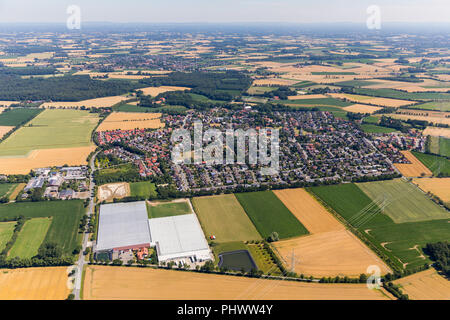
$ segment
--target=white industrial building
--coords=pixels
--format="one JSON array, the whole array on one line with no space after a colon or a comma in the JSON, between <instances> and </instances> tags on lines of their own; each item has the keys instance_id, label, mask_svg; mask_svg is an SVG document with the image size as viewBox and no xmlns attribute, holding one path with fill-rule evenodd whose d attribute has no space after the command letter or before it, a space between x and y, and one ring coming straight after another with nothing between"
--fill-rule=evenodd
<instances>
[{"instance_id":1,"label":"white industrial building","mask_svg":"<svg viewBox=\"0 0 450 320\"><path fill-rule=\"evenodd\" d=\"M191 259L191 262L211 260L211 253L200 224L195 214L182 215L160 218L150 219L148 222L150 230L152 246L156 247L159 261L163 262L168 260Z\"/></svg>"},{"instance_id":2,"label":"white industrial building","mask_svg":"<svg viewBox=\"0 0 450 320\"><path fill-rule=\"evenodd\" d=\"M115 251L135 249L139 249L145 247L150 247L151 240L149 231L147 210L145 200L140 202L118 203L106 204L100 205L98 234L95 252L108 251Z\"/></svg>"}]
</instances>

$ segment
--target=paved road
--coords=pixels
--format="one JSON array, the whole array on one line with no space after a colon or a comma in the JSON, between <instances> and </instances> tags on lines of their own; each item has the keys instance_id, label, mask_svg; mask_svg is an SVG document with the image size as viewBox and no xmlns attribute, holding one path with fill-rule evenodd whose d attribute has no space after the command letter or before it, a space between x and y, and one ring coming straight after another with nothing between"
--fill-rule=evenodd
<instances>
[{"instance_id":1,"label":"paved road","mask_svg":"<svg viewBox=\"0 0 450 320\"><path fill-rule=\"evenodd\" d=\"M80 300L80 294L82 277L82 273L85 263L86 263L84 254L83 253L86 249L89 238L89 233L85 232L83 235L82 245L82 249L76 264L75 283L73 293L75 296L75 300ZM98 152L92 156L90 163L91 170L90 179L90 194L94 194L95 182L94 184L93 174L95 170L95 164L94 166L95 159L98 153ZM89 218L92 215L95 207L94 198L90 196L89 208L87 214Z\"/></svg>"}]
</instances>

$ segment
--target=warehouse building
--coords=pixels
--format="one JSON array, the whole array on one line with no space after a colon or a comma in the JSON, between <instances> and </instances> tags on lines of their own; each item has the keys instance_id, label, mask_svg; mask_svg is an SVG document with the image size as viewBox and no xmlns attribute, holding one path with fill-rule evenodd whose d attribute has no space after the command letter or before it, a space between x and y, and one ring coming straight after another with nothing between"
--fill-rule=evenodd
<instances>
[{"instance_id":1,"label":"warehouse building","mask_svg":"<svg viewBox=\"0 0 450 320\"><path fill-rule=\"evenodd\" d=\"M213 259L211 253L199 222L195 214L182 215L160 218L156 218L148 220L150 230L152 245L156 247L158 257L159 261L164 262L172 260L184 260L189 263L200 262Z\"/></svg>"},{"instance_id":2,"label":"warehouse building","mask_svg":"<svg viewBox=\"0 0 450 320\"><path fill-rule=\"evenodd\" d=\"M98 235L95 249L96 253L103 252L107 252L112 253L116 251L132 250L149 247L151 243L146 205L145 201L138 202L105 204L100 206Z\"/></svg>"}]
</instances>

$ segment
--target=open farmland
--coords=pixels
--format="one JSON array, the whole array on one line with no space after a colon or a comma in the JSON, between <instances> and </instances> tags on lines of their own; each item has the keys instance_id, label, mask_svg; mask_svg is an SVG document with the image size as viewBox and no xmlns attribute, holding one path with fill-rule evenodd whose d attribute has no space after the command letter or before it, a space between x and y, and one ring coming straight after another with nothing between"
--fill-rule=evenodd
<instances>
[{"instance_id":1,"label":"open farmland","mask_svg":"<svg viewBox=\"0 0 450 320\"><path fill-rule=\"evenodd\" d=\"M449 138L450 140L450 129L446 128L431 127L427 127L423 132L423 135L428 135L432 136Z\"/></svg>"},{"instance_id":2,"label":"open farmland","mask_svg":"<svg viewBox=\"0 0 450 320\"><path fill-rule=\"evenodd\" d=\"M347 107L345 107L342 109L348 112L359 113L369 113L371 114L381 109L381 107L377 107L368 105L359 104L355 104Z\"/></svg>"},{"instance_id":3,"label":"open farmland","mask_svg":"<svg viewBox=\"0 0 450 320\"><path fill-rule=\"evenodd\" d=\"M44 268L8 269L0 271L0 300L61 300L66 299L71 290L68 284L68 267L46 267Z\"/></svg>"},{"instance_id":4,"label":"open farmland","mask_svg":"<svg viewBox=\"0 0 450 320\"><path fill-rule=\"evenodd\" d=\"M0 139L9 132L16 127L12 126L0 126Z\"/></svg>"},{"instance_id":5,"label":"open farmland","mask_svg":"<svg viewBox=\"0 0 450 320\"><path fill-rule=\"evenodd\" d=\"M368 104L378 106L395 107L399 107L409 105L415 102L414 101L402 100L383 98L373 97L362 95L349 94L337 93L333 93L329 95L336 98L354 102L359 103Z\"/></svg>"},{"instance_id":6,"label":"open farmland","mask_svg":"<svg viewBox=\"0 0 450 320\"><path fill-rule=\"evenodd\" d=\"M6 245L12 237L16 222L0 222L0 252L3 251Z\"/></svg>"},{"instance_id":7,"label":"open farmland","mask_svg":"<svg viewBox=\"0 0 450 320\"><path fill-rule=\"evenodd\" d=\"M38 109L26 108L14 108L12 109L6 110L0 113L0 126L11 126L15 127L30 120L40 113L42 110Z\"/></svg>"},{"instance_id":8,"label":"open farmland","mask_svg":"<svg viewBox=\"0 0 450 320\"><path fill-rule=\"evenodd\" d=\"M235 194L238 200L259 232L264 238L268 238L273 232L277 232L280 239L283 239L308 234L307 230L275 195L272 191L264 191L262 192L243 193Z\"/></svg>"},{"instance_id":9,"label":"open farmland","mask_svg":"<svg viewBox=\"0 0 450 320\"><path fill-rule=\"evenodd\" d=\"M158 87L149 87L138 89L142 91L144 95L157 96L162 93L168 92L171 91L181 91L188 90L192 89L187 87L167 86L162 86Z\"/></svg>"},{"instance_id":10,"label":"open farmland","mask_svg":"<svg viewBox=\"0 0 450 320\"><path fill-rule=\"evenodd\" d=\"M380 267L382 275L390 272L390 268L356 237L348 230L343 229L341 230L323 232L302 237L276 242L274 246L289 270L293 269L296 273L308 276L320 277L327 276L342 276L357 277L362 273L366 273L369 266L376 265ZM293 258L296 263L292 266Z\"/></svg>"},{"instance_id":11,"label":"open farmland","mask_svg":"<svg viewBox=\"0 0 450 320\"><path fill-rule=\"evenodd\" d=\"M164 124L160 122L161 113L142 113L120 112L113 112L99 125L96 131L98 132L103 131L108 131L120 129L123 130L132 130L138 128L143 129L147 128L154 129L164 127Z\"/></svg>"},{"instance_id":12,"label":"open farmland","mask_svg":"<svg viewBox=\"0 0 450 320\"><path fill-rule=\"evenodd\" d=\"M432 172L434 176L450 176L450 160L445 157L435 155L427 154L412 151L412 155L413 155L427 168Z\"/></svg>"},{"instance_id":13,"label":"open farmland","mask_svg":"<svg viewBox=\"0 0 450 320\"><path fill-rule=\"evenodd\" d=\"M123 96L109 96L111 97L106 97L84 100L76 102L47 102L41 105L41 107L46 108L79 108L83 107L88 108L102 108L111 107L119 103L129 99L129 97Z\"/></svg>"},{"instance_id":14,"label":"open farmland","mask_svg":"<svg viewBox=\"0 0 450 320\"><path fill-rule=\"evenodd\" d=\"M91 133L98 121L98 116L86 111L70 110L45 110L25 126L16 131L7 139L0 144L0 157L11 156L17 156L15 157L26 156L31 150L77 147L86 147L91 145Z\"/></svg>"},{"instance_id":15,"label":"open farmland","mask_svg":"<svg viewBox=\"0 0 450 320\"><path fill-rule=\"evenodd\" d=\"M32 218L34 219L27 220L23 226L16 240L8 253L8 258L13 258L18 257L24 259L31 258L37 254L40 246L45 238L49 228L51 224L51 218Z\"/></svg>"},{"instance_id":16,"label":"open farmland","mask_svg":"<svg viewBox=\"0 0 450 320\"><path fill-rule=\"evenodd\" d=\"M433 102L428 102L426 103L413 106L412 108L417 109L424 110L441 111L446 112L450 112L450 101L435 101Z\"/></svg>"},{"instance_id":17,"label":"open farmland","mask_svg":"<svg viewBox=\"0 0 450 320\"><path fill-rule=\"evenodd\" d=\"M152 198L157 197L156 185L153 183L145 181L141 182L137 182L129 183L130 189L130 195L133 197L139 197Z\"/></svg>"},{"instance_id":18,"label":"open farmland","mask_svg":"<svg viewBox=\"0 0 450 320\"><path fill-rule=\"evenodd\" d=\"M46 149L34 150L24 157L0 157L0 173L5 174L28 174L32 169L52 166L77 165L87 164L87 158L89 154L95 150L95 146L93 146L70 148Z\"/></svg>"},{"instance_id":19,"label":"open farmland","mask_svg":"<svg viewBox=\"0 0 450 320\"><path fill-rule=\"evenodd\" d=\"M414 154L409 151L401 151L402 154L409 160L410 164L398 163L394 164L396 168L400 171L403 176L407 177L411 177L430 176L433 174L427 167L427 166L417 159Z\"/></svg>"},{"instance_id":20,"label":"open farmland","mask_svg":"<svg viewBox=\"0 0 450 320\"><path fill-rule=\"evenodd\" d=\"M424 254L422 249L426 244L445 240L450 237L450 224L448 219L401 223L395 223L389 216L382 214L379 206L383 202L374 202L359 188L354 184L343 184L339 185L315 187L310 189L317 197L341 216L354 228L358 231L360 237L369 242L381 252L389 259L390 263L400 269L405 268L414 268L431 262Z\"/></svg>"},{"instance_id":21,"label":"open farmland","mask_svg":"<svg viewBox=\"0 0 450 320\"><path fill-rule=\"evenodd\" d=\"M252 240L260 240L261 237L249 218L233 194L203 197L195 197L192 202L203 229L207 237L214 235L217 242L239 241Z\"/></svg>"},{"instance_id":22,"label":"open farmland","mask_svg":"<svg viewBox=\"0 0 450 320\"><path fill-rule=\"evenodd\" d=\"M292 100L281 100L280 103L285 104L289 106L303 106L312 107L321 106L342 107L346 107L351 105L351 103L345 102L337 99L331 98L313 98L311 99L302 97L302 99Z\"/></svg>"},{"instance_id":23,"label":"open farmland","mask_svg":"<svg viewBox=\"0 0 450 320\"><path fill-rule=\"evenodd\" d=\"M450 214L444 209L432 201L419 189L414 185L402 179L394 179L396 180L371 182L357 184L374 202L381 203L382 213L387 215L396 223L412 222L450 218Z\"/></svg>"},{"instance_id":24,"label":"open farmland","mask_svg":"<svg viewBox=\"0 0 450 320\"><path fill-rule=\"evenodd\" d=\"M0 198L4 197L8 197L16 188L18 185L19 184L4 183L0 183Z\"/></svg>"},{"instance_id":25,"label":"open farmland","mask_svg":"<svg viewBox=\"0 0 450 320\"><path fill-rule=\"evenodd\" d=\"M366 272L369 265L379 265L384 274L391 270L356 237L350 232L331 214L322 206L304 189L287 189L273 191L309 231L311 235L275 242L274 246L286 265L288 269L292 269L299 274L311 275L316 277L329 276L357 276ZM295 264L291 266L294 258Z\"/></svg>"},{"instance_id":26,"label":"open farmland","mask_svg":"<svg viewBox=\"0 0 450 320\"><path fill-rule=\"evenodd\" d=\"M179 299L202 300L222 299L237 300L276 300L287 299L291 300L310 299L343 299L358 300L389 299L380 290L369 290L365 284L324 284L269 280L260 279L175 271L158 269L97 266L87 266L83 291L83 297L88 300L97 299L104 300L123 299L156 300L175 300Z\"/></svg>"},{"instance_id":27,"label":"open farmland","mask_svg":"<svg viewBox=\"0 0 450 320\"><path fill-rule=\"evenodd\" d=\"M419 186L424 192L429 192L440 198L443 202L450 202L450 178L417 178L412 181Z\"/></svg>"},{"instance_id":28,"label":"open farmland","mask_svg":"<svg viewBox=\"0 0 450 320\"><path fill-rule=\"evenodd\" d=\"M52 222L44 240L46 242L55 242L60 245L66 255L70 255L82 237L78 233L78 228L81 217L85 213L85 209L81 200L71 200L69 201L30 202L12 203L0 205L0 219L7 218L11 219L22 215L27 218L41 218L52 217Z\"/></svg>"},{"instance_id":29,"label":"open farmland","mask_svg":"<svg viewBox=\"0 0 450 320\"><path fill-rule=\"evenodd\" d=\"M180 215L188 214L192 213L191 207L188 201L183 199L179 199L172 202L147 202L147 210L149 218L157 218L173 216Z\"/></svg>"},{"instance_id":30,"label":"open farmland","mask_svg":"<svg viewBox=\"0 0 450 320\"><path fill-rule=\"evenodd\" d=\"M450 300L450 282L442 276L437 273L435 269L431 268L430 269L405 277L394 281L395 284L400 285L403 292L408 295L410 299L415 300Z\"/></svg>"}]
</instances>

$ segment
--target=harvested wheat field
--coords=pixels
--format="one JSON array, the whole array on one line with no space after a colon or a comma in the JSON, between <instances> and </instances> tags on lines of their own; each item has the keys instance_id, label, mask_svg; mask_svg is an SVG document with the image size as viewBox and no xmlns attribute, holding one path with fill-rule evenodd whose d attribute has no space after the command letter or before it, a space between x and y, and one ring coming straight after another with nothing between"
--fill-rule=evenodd
<instances>
[{"instance_id":1,"label":"harvested wheat field","mask_svg":"<svg viewBox=\"0 0 450 320\"><path fill-rule=\"evenodd\" d=\"M450 117L446 117L446 113L436 113L428 112L427 111L428 115L408 114L389 114L385 115L387 116L398 119L405 120L411 119L412 120L417 120L426 121L437 124L441 124L448 125L450 126Z\"/></svg>"},{"instance_id":2,"label":"harvested wheat field","mask_svg":"<svg viewBox=\"0 0 450 320\"><path fill-rule=\"evenodd\" d=\"M156 96L162 93L168 92L171 91L180 91L189 90L191 89L186 87L168 86L162 86L158 87L150 87L138 89L142 91L143 91L144 95Z\"/></svg>"},{"instance_id":3,"label":"harvested wheat field","mask_svg":"<svg viewBox=\"0 0 450 320\"><path fill-rule=\"evenodd\" d=\"M347 107L345 107L342 109L348 112L361 113L369 113L371 114L383 108L379 107L378 107L367 105L359 104L355 104Z\"/></svg>"},{"instance_id":4,"label":"harvested wheat field","mask_svg":"<svg viewBox=\"0 0 450 320\"><path fill-rule=\"evenodd\" d=\"M408 177L418 177L422 176L422 174L425 176L432 176L432 172L421 162L409 151L401 151L401 153L412 163L408 164L394 164L396 168L400 171L403 176Z\"/></svg>"},{"instance_id":5,"label":"harvested wheat field","mask_svg":"<svg viewBox=\"0 0 450 320\"><path fill-rule=\"evenodd\" d=\"M0 106L5 107L8 107L12 105L13 104L21 103L18 101L0 101ZM0 113L2 112L2 108L0 107Z\"/></svg>"},{"instance_id":6,"label":"harvested wheat field","mask_svg":"<svg viewBox=\"0 0 450 320\"><path fill-rule=\"evenodd\" d=\"M428 127L423 131L423 135L427 135L441 137L449 138L450 140L450 129L444 128L432 127Z\"/></svg>"},{"instance_id":7,"label":"harvested wheat field","mask_svg":"<svg viewBox=\"0 0 450 320\"><path fill-rule=\"evenodd\" d=\"M26 183L19 183L13 191L8 197L10 201L11 201L15 200L19 193L23 190L26 185Z\"/></svg>"},{"instance_id":8,"label":"harvested wheat field","mask_svg":"<svg viewBox=\"0 0 450 320\"><path fill-rule=\"evenodd\" d=\"M108 184L100 186L98 189L98 197L100 202L105 201L111 201L114 199L120 199L130 195L130 187L128 183L111 183L113 184Z\"/></svg>"},{"instance_id":9,"label":"harvested wheat field","mask_svg":"<svg viewBox=\"0 0 450 320\"><path fill-rule=\"evenodd\" d=\"M265 79L260 79L254 80L253 84L257 86L267 86L265 85L272 86L288 86L293 85L299 82L298 80L293 80L277 78L269 78Z\"/></svg>"},{"instance_id":10,"label":"harvested wheat field","mask_svg":"<svg viewBox=\"0 0 450 320\"><path fill-rule=\"evenodd\" d=\"M312 275L316 277L329 276L357 276L366 272L369 265L378 265L385 274L390 269L355 236L351 232L347 231L343 225L304 189L274 190L277 196L307 229L312 234L274 243L276 249L288 268L292 268L292 257L294 253L295 263L293 267L295 272L304 274L308 276Z\"/></svg>"},{"instance_id":11,"label":"harvested wheat field","mask_svg":"<svg viewBox=\"0 0 450 320\"><path fill-rule=\"evenodd\" d=\"M116 300L120 299L147 300L212 300L217 299L230 300L234 299L239 300L302 300L309 299L332 300L344 299L351 300L374 300L389 299L381 290L369 290L365 284L325 284L283 281L229 276L148 268L111 267L105 266L87 266L83 294L84 299L91 300Z\"/></svg>"},{"instance_id":12,"label":"harvested wheat field","mask_svg":"<svg viewBox=\"0 0 450 320\"><path fill-rule=\"evenodd\" d=\"M68 267L46 267L44 268L10 269L5 269L0 271L0 300L61 300L66 299L71 290L69 288Z\"/></svg>"},{"instance_id":13,"label":"harvested wheat field","mask_svg":"<svg viewBox=\"0 0 450 320\"><path fill-rule=\"evenodd\" d=\"M164 127L164 123L160 122L161 113L142 113L120 112L113 112L100 124L96 131L98 132L103 131L118 130L116 129L127 130L132 130L138 128L143 129L147 128L154 129Z\"/></svg>"},{"instance_id":14,"label":"harvested wheat field","mask_svg":"<svg viewBox=\"0 0 450 320\"><path fill-rule=\"evenodd\" d=\"M446 202L450 202L450 178L417 178L412 181L419 186L424 192L429 192L439 197L442 201Z\"/></svg>"},{"instance_id":15,"label":"harvested wheat field","mask_svg":"<svg viewBox=\"0 0 450 320\"><path fill-rule=\"evenodd\" d=\"M290 96L289 95L288 100L294 100L311 99L321 99L326 98L328 97L322 94L312 94L310 95L302 95Z\"/></svg>"},{"instance_id":16,"label":"harvested wheat field","mask_svg":"<svg viewBox=\"0 0 450 320\"><path fill-rule=\"evenodd\" d=\"M450 300L450 281L437 273L435 269L430 268L430 269L405 277L395 281L394 282L402 287L402 291L409 296L410 299L417 300Z\"/></svg>"},{"instance_id":17,"label":"harvested wheat field","mask_svg":"<svg viewBox=\"0 0 450 320\"><path fill-rule=\"evenodd\" d=\"M85 100L77 102L50 102L42 104L41 107L46 108L54 107L57 108L78 108L83 106L87 108L91 108L93 107L100 108L111 107L116 104L125 100L129 99L129 97L121 96L110 96L108 97L99 98L93 99Z\"/></svg>"},{"instance_id":18,"label":"harvested wheat field","mask_svg":"<svg viewBox=\"0 0 450 320\"><path fill-rule=\"evenodd\" d=\"M317 277L328 276L346 276L357 277L362 273L366 273L369 266L377 264L380 268L383 275L391 271L380 258L379 258L357 238L349 230L338 230L315 234L308 236L282 241L274 243L275 248L283 259L288 269L292 269L292 257L293 253L295 264L293 268L296 273Z\"/></svg>"},{"instance_id":19,"label":"harvested wheat field","mask_svg":"<svg viewBox=\"0 0 450 320\"><path fill-rule=\"evenodd\" d=\"M86 146L88 147L66 148L33 150L25 157L4 157L0 158L0 173L5 174L28 174L32 169L50 166L61 166L65 164L70 165L82 165L87 164L87 158L89 154L95 150L95 146Z\"/></svg>"},{"instance_id":20,"label":"harvested wheat field","mask_svg":"<svg viewBox=\"0 0 450 320\"><path fill-rule=\"evenodd\" d=\"M335 93L331 93L330 96L334 97L332 98L344 99L355 102L359 102L378 106L395 107L395 108L413 104L415 102L413 101L394 99L374 97L369 96L349 94Z\"/></svg>"},{"instance_id":21,"label":"harvested wheat field","mask_svg":"<svg viewBox=\"0 0 450 320\"><path fill-rule=\"evenodd\" d=\"M6 134L13 129L14 129L14 126L0 126L0 139Z\"/></svg>"},{"instance_id":22,"label":"harvested wheat field","mask_svg":"<svg viewBox=\"0 0 450 320\"><path fill-rule=\"evenodd\" d=\"M340 230L345 230L344 226L338 221L319 203L304 189L300 188L296 189L274 190L275 194L283 203L305 227L311 234Z\"/></svg>"}]
</instances>

